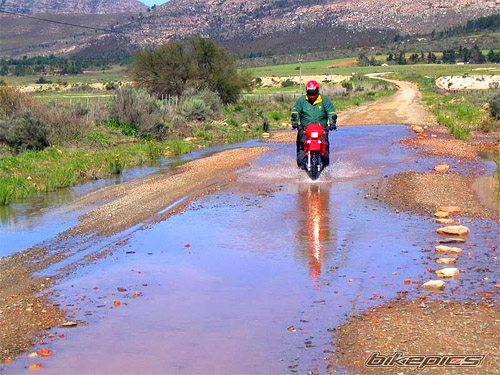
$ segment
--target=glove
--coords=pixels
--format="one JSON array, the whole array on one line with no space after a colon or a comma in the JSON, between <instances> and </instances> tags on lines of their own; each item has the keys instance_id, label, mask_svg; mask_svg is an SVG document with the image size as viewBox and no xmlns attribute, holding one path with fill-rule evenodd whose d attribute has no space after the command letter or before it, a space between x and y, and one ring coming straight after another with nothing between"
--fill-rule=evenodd
<instances>
[{"instance_id":1,"label":"glove","mask_svg":"<svg viewBox=\"0 0 500 375\"><path fill-rule=\"evenodd\" d=\"M338 118L337 114L334 114L330 119L330 121L329 130L332 131L337 129L336 122L337 124L337 118Z\"/></svg>"},{"instance_id":2,"label":"glove","mask_svg":"<svg viewBox=\"0 0 500 375\"><path fill-rule=\"evenodd\" d=\"M297 113L292 113L291 117L292 127L293 129L297 129L299 124L298 123L298 117Z\"/></svg>"}]
</instances>

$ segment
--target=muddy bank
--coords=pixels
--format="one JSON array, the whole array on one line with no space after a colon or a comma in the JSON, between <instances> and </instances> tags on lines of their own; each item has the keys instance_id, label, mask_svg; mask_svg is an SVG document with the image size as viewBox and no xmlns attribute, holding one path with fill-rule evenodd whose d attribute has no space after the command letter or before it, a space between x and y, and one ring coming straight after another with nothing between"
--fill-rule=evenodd
<instances>
[{"instance_id":1,"label":"muddy bank","mask_svg":"<svg viewBox=\"0 0 500 375\"><path fill-rule=\"evenodd\" d=\"M475 178L451 173L442 173L434 172L422 173L407 171L383 179L368 187L367 197L376 199L389 204L402 211L415 212L431 215L441 206L458 206L462 208L462 215L498 220L499 211L490 209L481 204L473 188Z\"/></svg>"},{"instance_id":2,"label":"muddy bank","mask_svg":"<svg viewBox=\"0 0 500 375\"><path fill-rule=\"evenodd\" d=\"M234 170L245 166L250 160L267 151L268 147L259 147L224 151L205 158L188 162L171 173L155 175L100 190L83 197L74 204L78 207L91 205L99 206L82 217L79 225L62 234L45 246L31 248L19 253L0 259L0 361L8 360L27 350L42 337L45 330L62 324L65 320L65 314L61 309L50 302L48 293L51 289L52 282L59 274L49 277L35 277L34 273L45 270L51 266L71 257L77 252L82 252L94 242L99 242L99 238L88 236L75 243L71 242L74 235L110 234L118 232L140 223L148 223L148 219L152 217L159 220L178 208L160 212L181 198L186 197L186 202L204 193L212 191L229 179ZM99 254L89 254L81 260L77 259L59 271L66 274L83 261L94 261ZM114 249L111 244L102 251L104 255L108 254Z\"/></svg>"},{"instance_id":3,"label":"muddy bank","mask_svg":"<svg viewBox=\"0 0 500 375\"><path fill-rule=\"evenodd\" d=\"M486 355L479 368L466 370L462 369L459 373L495 374L500 366L498 332L498 317L499 309L488 302L479 304L442 301L429 301L424 298L414 301L398 301L370 309L361 315L350 319L335 330L336 349L331 361L332 368L339 365L355 373L391 374L398 373L415 373L415 367L408 368L372 369L365 368L365 362L373 351L385 355L396 353L429 355L442 354L468 355L477 354ZM438 368L439 369L426 369L426 372L443 374L458 370Z\"/></svg>"},{"instance_id":4,"label":"muddy bank","mask_svg":"<svg viewBox=\"0 0 500 375\"><path fill-rule=\"evenodd\" d=\"M473 160L479 158L481 152L490 152L496 154L500 158L500 133L496 132L484 133L472 132L470 141L462 141L454 138L447 129L441 126L433 126L415 137L401 139L401 143L405 146L412 148L425 155L452 157L459 159Z\"/></svg>"},{"instance_id":5,"label":"muddy bank","mask_svg":"<svg viewBox=\"0 0 500 375\"><path fill-rule=\"evenodd\" d=\"M32 249L12 256L0 259L0 362L6 360L14 358L17 354L28 350L41 336L44 330L58 325L64 322L64 314L57 306L53 305L43 293L48 289L52 282L50 277L35 277L31 274L40 269L40 253L44 253L43 249L36 250Z\"/></svg>"}]
</instances>

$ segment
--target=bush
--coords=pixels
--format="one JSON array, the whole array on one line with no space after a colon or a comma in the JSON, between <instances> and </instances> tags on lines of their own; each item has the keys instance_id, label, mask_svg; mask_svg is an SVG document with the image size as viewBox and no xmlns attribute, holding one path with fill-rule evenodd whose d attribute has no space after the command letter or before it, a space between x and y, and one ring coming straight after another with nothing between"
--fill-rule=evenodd
<instances>
[{"instance_id":1,"label":"bush","mask_svg":"<svg viewBox=\"0 0 500 375\"><path fill-rule=\"evenodd\" d=\"M50 84L53 82L51 81L46 79L42 76L34 83L39 84Z\"/></svg>"},{"instance_id":2,"label":"bush","mask_svg":"<svg viewBox=\"0 0 500 375\"><path fill-rule=\"evenodd\" d=\"M249 74L238 73L234 61L221 46L211 40L203 38L196 38L186 41L172 41L151 51L145 50L139 52L135 55L131 68L133 78L143 88L157 97L168 96L180 96L188 83L193 85L197 88L207 88L212 91L217 92L224 103L232 103L236 102L242 89L250 87L251 81Z\"/></svg>"},{"instance_id":3,"label":"bush","mask_svg":"<svg viewBox=\"0 0 500 375\"><path fill-rule=\"evenodd\" d=\"M47 125L38 118L34 113L27 109L24 109L14 116L8 121L0 124L0 140L12 147L18 153L27 150L40 150L48 146L49 146Z\"/></svg>"},{"instance_id":4,"label":"bush","mask_svg":"<svg viewBox=\"0 0 500 375\"><path fill-rule=\"evenodd\" d=\"M500 93L499 93L495 95L489 100L489 112L491 116L492 117L496 120L500 120Z\"/></svg>"},{"instance_id":5,"label":"bush","mask_svg":"<svg viewBox=\"0 0 500 375\"><path fill-rule=\"evenodd\" d=\"M152 137L157 139L161 139L165 137L168 130L164 120L166 109L163 103L159 100L150 95L145 91L125 86L118 89L115 97L111 104L111 116L113 120L116 120L123 124L128 124L138 131L139 135L143 137Z\"/></svg>"},{"instance_id":6,"label":"bush","mask_svg":"<svg viewBox=\"0 0 500 375\"><path fill-rule=\"evenodd\" d=\"M349 92L353 90L353 86L352 82L351 82L347 80L343 81L342 80L341 86L346 89L347 92Z\"/></svg>"},{"instance_id":7,"label":"bush","mask_svg":"<svg viewBox=\"0 0 500 375\"><path fill-rule=\"evenodd\" d=\"M179 111L182 116L189 120L195 120L202 121L206 119L210 116L212 112L208 105L201 98L197 97L192 97L185 100L181 105Z\"/></svg>"},{"instance_id":8,"label":"bush","mask_svg":"<svg viewBox=\"0 0 500 375\"><path fill-rule=\"evenodd\" d=\"M51 144L61 144L71 142L77 142L81 140L89 130L89 123L86 118L82 113L80 108L72 109L59 106L53 106L49 108L40 107L37 115L48 125L49 135L49 140Z\"/></svg>"},{"instance_id":9,"label":"bush","mask_svg":"<svg viewBox=\"0 0 500 375\"><path fill-rule=\"evenodd\" d=\"M34 105L34 101L30 95L23 93L14 88L7 86L0 86L0 117L5 119L11 116L15 113L23 108L32 108Z\"/></svg>"},{"instance_id":10,"label":"bush","mask_svg":"<svg viewBox=\"0 0 500 375\"><path fill-rule=\"evenodd\" d=\"M222 108L222 102L216 93L208 90L204 90L198 91L194 89L188 89L182 94L180 106L177 113L186 120L204 121L206 119L219 114Z\"/></svg>"},{"instance_id":11,"label":"bush","mask_svg":"<svg viewBox=\"0 0 500 375\"><path fill-rule=\"evenodd\" d=\"M288 79L284 81L281 84L281 86L285 88L287 87L291 87L295 85L295 84L292 80Z\"/></svg>"}]
</instances>

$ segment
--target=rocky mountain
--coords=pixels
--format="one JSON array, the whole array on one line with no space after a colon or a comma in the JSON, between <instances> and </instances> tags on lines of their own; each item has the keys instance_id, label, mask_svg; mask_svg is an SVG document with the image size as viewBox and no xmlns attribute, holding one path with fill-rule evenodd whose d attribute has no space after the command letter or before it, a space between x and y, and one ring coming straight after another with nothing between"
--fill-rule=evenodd
<instances>
[{"instance_id":1,"label":"rocky mountain","mask_svg":"<svg viewBox=\"0 0 500 375\"><path fill-rule=\"evenodd\" d=\"M62 14L104 14L127 13L138 13L147 9L145 5L139 1L135 0L0 0L0 10L3 10L16 13L29 14L51 13Z\"/></svg>"},{"instance_id":2,"label":"rocky mountain","mask_svg":"<svg viewBox=\"0 0 500 375\"><path fill-rule=\"evenodd\" d=\"M198 35L210 37L228 45L235 53L254 50L270 50L284 52L295 49L303 51L308 48L345 48L351 46L367 46L392 38L397 34L429 33L434 29L438 30L464 23L468 20L499 12L500 0L301 0L171 0L158 8L147 17L122 29L130 38L131 43L140 45L157 44L173 39L180 39Z\"/></svg>"},{"instance_id":3,"label":"rocky mountain","mask_svg":"<svg viewBox=\"0 0 500 375\"><path fill-rule=\"evenodd\" d=\"M212 38L227 46L232 52L239 53L261 52L286 53L306 52L321 49L367 47L393 40L396 34L428 33L464 23L470 19L499 12L500 0L251 0L171 0L166 3L118 25L113 25L113 33L100 33L71 40L58 40L44 44L44 48L54 53L64 53L81 51L85 55L99 54L105 47L107 53L126 49L157 45L173 39L183 39L195 36L204 36ZM80 9L84 4L95 11L109 7L124 9L124 5L136 1L86 0L22 0L18 3L13 0L0 0L1 4L59 4L60 9Z\"/></svg>"}]
</instances>

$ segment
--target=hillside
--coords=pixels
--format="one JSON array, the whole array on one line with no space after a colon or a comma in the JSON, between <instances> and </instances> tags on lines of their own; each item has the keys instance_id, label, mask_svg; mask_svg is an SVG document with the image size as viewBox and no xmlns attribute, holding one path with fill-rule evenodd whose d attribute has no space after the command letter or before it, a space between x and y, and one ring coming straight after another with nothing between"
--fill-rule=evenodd
<instances>
[{"instance_id":1,"label":"hillside","mask_svg":"<svg viewBox=\"0 0 500 375\"><path fill-rule=\"evenodd\" d=\"M498 12L497 0L348 0L256 0L251 2L240 0L171 0L152 11L146 12L139 17L131 17L119 25L115 25L113 34L88 33L63 39L47 40L42 47L30 45L29 54L78 52L86 56L99 55L104 48L107 54L161 44L173 39L182 39L194 36L206 36L221 42L234 53L242 54L255 53L305 53L313 51L347 49L391 43L397 34L422 34L464 24L468 20ZM66 3L66 7L84 0L74 0ZM20 32L17 39L23 39ZM62 1L50 0L58 3Z\"/></svg>"},{"instance_id":2,"label":"hillside","mask_svg":"<svg viewBox=\"0 0 500 375\"><path fill-rule=\"evenodd\" d=\"M51 13L60 14L103 14L126 13L138 13L147 9L144 4L136 0L47 0L0 0L0 10L3 10L16 13L29 14Z\"/></svg>"}]
</instances>

